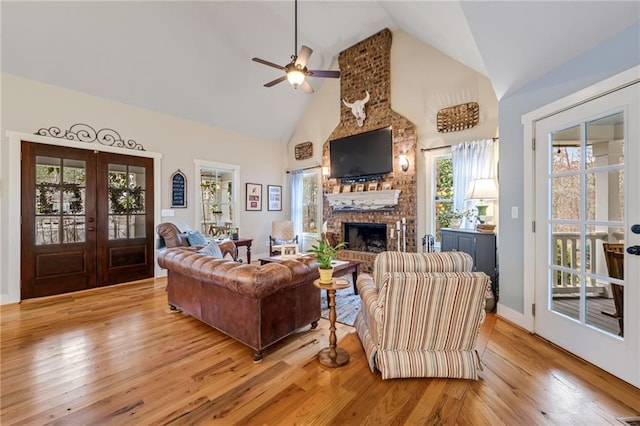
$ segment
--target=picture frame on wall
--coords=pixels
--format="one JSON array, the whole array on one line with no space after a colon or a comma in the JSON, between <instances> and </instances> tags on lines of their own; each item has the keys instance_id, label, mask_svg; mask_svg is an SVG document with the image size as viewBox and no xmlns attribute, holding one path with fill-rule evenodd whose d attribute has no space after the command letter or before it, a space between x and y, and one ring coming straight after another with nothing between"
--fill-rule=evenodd
<instances>
[{"instance_id":1,"label":"picture frame on wall","mask_svg":"<svg viewBox=\"0 0 640 426\"><path fill-rule=\"evenodd\" d=\"M367 187L367 191L377 191L378 185L378 183L376 182L370 182Z\"/></svg>"},{"instance_id":2,"label":"picture frame on wall","mask_svg":"<svg viewBox=\"0 0 640 426\"><path fill-rule=\"evenodd\" d=\"M382 190L390 190L392 189L392 185L391 182L383 182L382 185Z\"/></svg>"},{"instance_id":3,"label":"picture frame on wall","mask_svg":"<svg viewBox=\"0 0 640 426\"><path fill-rule=\"evenodd\" d=\"M186 193L187 185L187 180L185 174L179 169L170 176L171 187L171 208L187 208L187 197Z\"/></svg>"},{"instance_id":4,"label":"picture frame on wall","mask_svg":"<svg viewBox=\"0 0 640 426\"><path fill-rule=\"evenodd\" d=\"M364 184L356 184L355 188L355 192L363 192L364 190Z\"/></svg>"},{"instance_id":5,"label":"picture frame on wall","mask_svg":"<svg viewBox=\"0 0 640 426\"><path fill-rule=\"evenodd\" d=\"M262 184L246 183L246 211L262 211Z\"/></svg>"},{"instance_id":6,"label":"picture frame on wall","mask_svg":"<svg viewBox=\"0 0 640 426\"><path fill-rule=\"evenodd\" d=\"M346 184L348 185L343 185L342 187L342 191L343 193L347 193L351 192L351 185Z\"/></svg>"},{"instance_id":7,"label":"picture frame on wall","mask_svg":"<svg viewBox=\"0 0 640 426\"><path fill-rule=\"evenodd\" d=\"M267 185L268 201L268 211L282 211L282 186L278 185Z\"/></svg>"}]
</instances>

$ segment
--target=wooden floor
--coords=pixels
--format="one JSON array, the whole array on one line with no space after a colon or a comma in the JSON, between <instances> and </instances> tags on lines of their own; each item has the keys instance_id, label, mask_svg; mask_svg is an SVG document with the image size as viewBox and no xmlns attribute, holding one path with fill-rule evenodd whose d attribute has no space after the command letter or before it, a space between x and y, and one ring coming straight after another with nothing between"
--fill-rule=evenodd
<instances>
[{"instance_id":1,"label":"wooden floor","mask_svg":"<svg viewBox=\"0 0 640 426\"><path fill-rule=\"evenodd\" d=\"M485 320L478 345L485 367L478 381L439 379L402 379L382 381L379 374L370 373L355 329L339 324L339 345L349 352L352 360L344 367L331 370L320 365L315 354L328 343L328 322L322 319L317 330L305 329L268 351L262 364L253 364L251 350L192 318L167 309L164 278L31 301L1 307L1 393L0 424L5 425L68 425L111 424L115 425L188 424L292 425L296 424L377 425L397 424L418 425L450 424L525 425L543 424L620 425L615 418L640 415L640 390L491 315Z\"/></svg>"}]
</instances>

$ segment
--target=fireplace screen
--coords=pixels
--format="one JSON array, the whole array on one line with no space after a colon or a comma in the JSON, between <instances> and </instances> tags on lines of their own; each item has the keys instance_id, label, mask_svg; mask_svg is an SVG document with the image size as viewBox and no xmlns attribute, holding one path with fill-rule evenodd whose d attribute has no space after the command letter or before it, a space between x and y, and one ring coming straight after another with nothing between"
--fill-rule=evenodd
<instances>
[{"instance_id":1,"label":"fireplace screen","mask_svg":"<svg viewBox=\"0 0 640 426\"><path fill-rule=\"evenodd\" d=\"M343 230L344 240L348 243L347 248L350 250L377 253L383 252L387 250L386 224L362 223L343 223Z\"/></svg>"}]
</instances>

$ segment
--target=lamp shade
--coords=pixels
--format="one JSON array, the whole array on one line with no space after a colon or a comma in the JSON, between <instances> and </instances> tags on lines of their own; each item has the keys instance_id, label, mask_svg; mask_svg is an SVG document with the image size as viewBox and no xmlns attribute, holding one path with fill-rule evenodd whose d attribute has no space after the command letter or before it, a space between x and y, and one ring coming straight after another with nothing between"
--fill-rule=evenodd
<instances>
[{"instance_id":1,"label":"lamp shade","mask_svg":"<svg viewBox=\"0 0 640 426\"><path fill-rule=\"evenodd\" d=\"M488 200L497 199L499 194L496 184L494 179L490 178L483 178L481 179L473 179L470 184L465 198L469 200Z\"/></svg>"},{"instance_id":2,"label":"lamp shade","mask_svg":"<svg viewBox=\"0 0 640 426\"><path fill-rule=\"evenodd\" d=\"M296 88L301 84L302 84L305 79L305 75L301 70L297 69L293 69L293 70L288 71L286 75L289 82L294 88Z\"/></svg>"}]
</instances>

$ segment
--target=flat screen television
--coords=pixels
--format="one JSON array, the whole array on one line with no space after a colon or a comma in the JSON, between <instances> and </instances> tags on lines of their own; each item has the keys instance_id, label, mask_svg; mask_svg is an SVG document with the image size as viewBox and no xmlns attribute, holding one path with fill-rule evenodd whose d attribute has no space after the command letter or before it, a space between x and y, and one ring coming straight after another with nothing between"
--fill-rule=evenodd
<instances>
[{"instance_id":1,"label":"flat screen television","mask_svg":"<svg viewBox=\"0 0 640 426\"><path fill-rule=\"evenodd\" d=\"M344 179L349 178L356 178L374 175L380 175L393 172L393 152L392 127L388 127L330 141L330 178Z\"/></svg>"}]
</instances>

